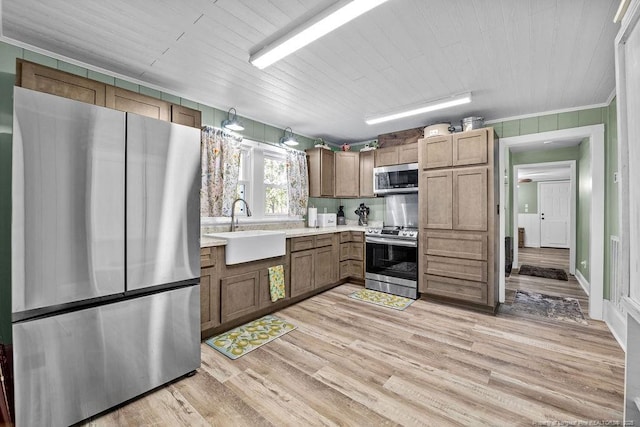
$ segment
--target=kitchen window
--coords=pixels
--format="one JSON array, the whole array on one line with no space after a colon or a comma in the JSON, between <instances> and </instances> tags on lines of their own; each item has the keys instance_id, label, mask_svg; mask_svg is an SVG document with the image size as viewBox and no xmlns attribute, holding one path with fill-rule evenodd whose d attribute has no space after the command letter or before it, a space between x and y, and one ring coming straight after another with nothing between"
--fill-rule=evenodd
<instances>
[{"instance_id":1,"label":"kitchen window","mask_svg":"<svg viewBox=\"0 0 640 427\"><path fill-rule=\"evenodd\" d=\"M240 218L240 222L267 222L276 221L299 220L299 216L289 216L288 187L286 164L286 152L282 148L250 140L244 139L241 147L240 166L236 196L247 201L252 214L250 218L246 218L246 206L242 203L235 203L235 214ZM223 224L229 222L229 217L217 217L213 218L202 218L202 224Z\"/></svg>"}]
</instances>

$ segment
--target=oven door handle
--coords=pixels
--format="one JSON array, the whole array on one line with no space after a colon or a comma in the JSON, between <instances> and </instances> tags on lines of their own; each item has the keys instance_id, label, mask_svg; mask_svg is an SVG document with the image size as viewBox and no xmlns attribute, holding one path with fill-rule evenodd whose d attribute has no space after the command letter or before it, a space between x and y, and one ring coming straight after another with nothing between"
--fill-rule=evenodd
<instances>
[{"instance_id":1,"label":"oven door handle","mask_svg":"<svg viewBox=\"0 0 640 427\"><path fill-rule=\"evenodd\" d=\"M408 240L394 239L389 239L370 237L366 237L365 243L373 243L389 245L395 246L412 247L417 247L417 241Z\"/></svg>"}]
</instances>

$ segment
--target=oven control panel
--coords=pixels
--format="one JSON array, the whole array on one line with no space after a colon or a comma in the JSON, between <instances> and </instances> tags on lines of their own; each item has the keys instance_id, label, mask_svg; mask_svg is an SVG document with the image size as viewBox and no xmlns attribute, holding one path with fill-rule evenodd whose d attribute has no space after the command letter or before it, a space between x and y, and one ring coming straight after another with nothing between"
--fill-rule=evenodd
<instances>
[{"instance_id":1,"label":"oven control panel","mask_svg":"<svg viewBox=\"0 0 640 427\"><path fill-rule=\"evenodd\" d=\"M414 240L417 239L418 234L418 230L408 229L387 229L375 228L371 228L366 230L366 236L375 236L397 238L401 238Z\"/></svg>"}]
</instances>

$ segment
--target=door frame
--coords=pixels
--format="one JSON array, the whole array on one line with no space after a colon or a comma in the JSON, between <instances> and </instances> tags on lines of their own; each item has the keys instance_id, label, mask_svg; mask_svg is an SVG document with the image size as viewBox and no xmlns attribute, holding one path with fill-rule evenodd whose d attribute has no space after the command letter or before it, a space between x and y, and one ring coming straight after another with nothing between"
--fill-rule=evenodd
<instances>
[{"instance_id":1,"label":"door frame","mask_svg":"<svg viewBox=\"0 0 640 427\"><path fill-rule=\"evenodd\" d=\"M602 320L604 300L603 294L604 282L604 227L605 147L604 124L593 125L505 138L499 139L498 165L499 177L505 170L505 149L514 146L526 144L535 144L542 148L544 141L568 139L579 139L590 138L589 152L591 161L592 191L590 209L590 226L591 232L590 245L590 279L589 316L596 320ZM500 226L498 239L499 259L499 301L504 303L506 290L505 269L505 246L506 226L505 215L499 215ZM500 185L500 206L504 206L506 196L503 185ZM510 208L513 216L513 207Z\"/></svg>"},{"instance_id":2,"label":"door frame","mask_svg":"<svg viewBox=\"0 0 640 427\"><path fill-rule=\"evenodd\" d=\"M514 185L516 182L519 169L524 169L532 167L551 166L555 166L566 165L570 170L570 193L571 197L570 206L570 248L569 273L575 275L576 245L577 201L576 168L576 160L570 160L568 161L563 161L529 164L514 165L513 169ZM513 249L514 253L513 262L514 267L518 265L518 213L513 209ZM513 194L514 206L517 206L518 194L518 186L513 185ZM538 190L538 207L540 206L539 189Z\"/></svg>"}]
</instances>

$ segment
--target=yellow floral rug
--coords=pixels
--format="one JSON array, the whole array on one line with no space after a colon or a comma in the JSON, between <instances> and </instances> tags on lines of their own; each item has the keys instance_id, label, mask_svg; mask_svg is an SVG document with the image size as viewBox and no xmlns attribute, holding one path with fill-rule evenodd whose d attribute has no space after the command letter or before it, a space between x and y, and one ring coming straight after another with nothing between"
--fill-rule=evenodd
<instances>
[{"instance_id":1,"label":"yellow floral rug","mask_svg":"<svg viewBox=\"0 0 640 427\"><path fill-rule=\"evenodd\" d=\"M205 343L231 359L236 359L277 338L295 329L296 326L272 315L268 315L243 325L205 341Z\"/></svg>"},{"instance_id":2,"label":"yellow floral rug","mask_svg":"<svg viewBox=\"0 0 640 427\"><path fill-rule=\"evenodd\" d=\"M367 289L361 289L349 295L349 297L370 303L398 310L404 310L415 301L409 298L394 295Z\"/></svg>"}]
</instances>

